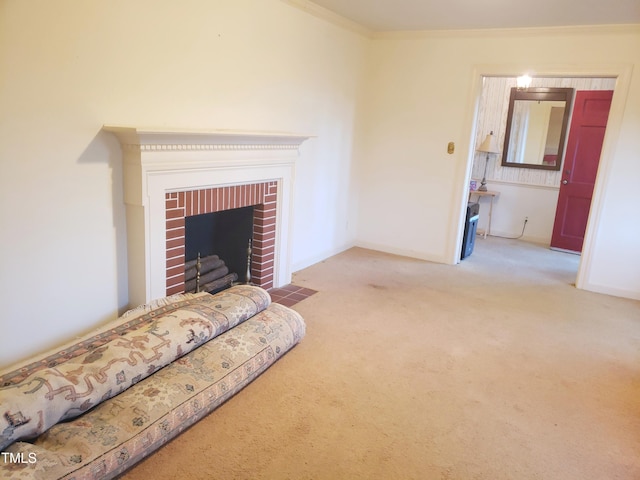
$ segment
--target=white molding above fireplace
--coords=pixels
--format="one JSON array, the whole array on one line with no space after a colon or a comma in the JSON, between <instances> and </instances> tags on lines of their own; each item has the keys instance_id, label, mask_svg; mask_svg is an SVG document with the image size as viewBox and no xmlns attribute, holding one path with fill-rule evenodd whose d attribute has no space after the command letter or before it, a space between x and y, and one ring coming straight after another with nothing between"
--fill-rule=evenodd
<instances>
[{"instance_id":1,"label":"white molding above fireplace","mask_svg":"<svg viewBox=\"0 0 640 480\"><path fill-rule=\"evenodd\" d=\"M166 230L165 197L166 193L272 181L278 182L274 287L283 286L291 282L290 249L290 224L296 161L300 146L309 136L282 133L205 130L165 129L105 125L103 129L116 135L122 147L123 160L124 192L127 215L129 286L129 301L131 305L143 304L166 295Z\"/></svg>"},{"instance_id":2,"label":"white molding above fireplace","mask_svg":"<svg viewBox=\"0 0 640 480\"><path fill-rule=\"evenodd\" d=\"M132 127L112 125L104 125L104 129L117 135L122 144L132 148L147 150L179 150L188 149L221 150L231 149L236 150L274 149L297 149L309 136L275 132L251 132L216 130L150 128L144 127Z\"/></svg>"}]
</instances>

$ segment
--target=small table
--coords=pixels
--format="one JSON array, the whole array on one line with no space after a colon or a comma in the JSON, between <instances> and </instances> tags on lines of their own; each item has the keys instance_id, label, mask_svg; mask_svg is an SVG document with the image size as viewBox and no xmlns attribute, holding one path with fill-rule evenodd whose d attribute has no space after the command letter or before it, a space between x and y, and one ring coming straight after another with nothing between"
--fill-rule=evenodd
<instances>
[{"instance_id":1,"label":"small table","mask_svg":"<svg viewBox=\"0 0 640 480\"><path fill-rule=\"evenodd\" d=\"M499 196L500 192L488 191L470 190L469 195L469 201L471 201L472 195L478 195L478 202L481 197L486 196L490 198L490 204L488 218L488 222L487 227L483 233L483 237L486 239L487 235L490 235L492 213L493 201L495 197Z\"/></svg>"}]
</instances>

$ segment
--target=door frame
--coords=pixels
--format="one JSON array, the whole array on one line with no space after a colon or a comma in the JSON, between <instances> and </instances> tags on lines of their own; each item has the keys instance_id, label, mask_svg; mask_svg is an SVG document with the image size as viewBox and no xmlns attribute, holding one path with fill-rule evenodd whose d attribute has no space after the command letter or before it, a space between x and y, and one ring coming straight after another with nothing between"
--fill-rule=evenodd
<instances>
[{"instance_id":1,"label":"door frame","mask_svg":"<svg viewBox=\"0 0 640 480\"><path fill-rule=\"evenodd\" d=\"M630 86L633 65L629 64L594 65L584 64L519 64L485 64L475 65L473 69L470 97L472 101L467 114L465 137L469 139L467 147L467 164L463 182L459 183L457 195L457 211L460 212L457 230L458 241L454 243L455 251L450 252L451 264L460 263L459 255L455 255L461 249L464 223L463 219L468 197L468 186L470 181L475 151L473 147L477 142L475 135L475 129L478 118L479 105L484 77L516 77L532 71L536 77L608 77L616 79L607 128L605 134L583 246L576 281L576 288L596 291L595 286L591 288L591 272L592 260L597 250L597 239L598 227L604 206L603 202L605 190L609 177L621 128L626 100Z\"/></svg>"}]
</instances>

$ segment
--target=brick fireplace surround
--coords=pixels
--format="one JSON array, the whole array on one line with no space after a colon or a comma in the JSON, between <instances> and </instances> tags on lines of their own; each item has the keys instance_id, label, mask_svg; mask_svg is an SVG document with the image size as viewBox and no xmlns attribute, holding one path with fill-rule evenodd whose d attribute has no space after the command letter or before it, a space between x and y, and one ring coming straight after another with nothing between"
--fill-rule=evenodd
<instances>
[{"instance_id":1,"label":"brick fireplace surround","mask_svg":"<svg viewBox=\"0 0 640 480\"><path fill-rule=\"evenodd\" d=\"M123 161L124 198L127 216L127 245L129 306L139 305L167 295L184 291L184 222L188 216L254 205L254 220L253 259L251 270L253 282L266 288L281 287L291 282L290 251L290 232L295 166L300 146L309 136L278 133L144 128L121 126L104 126L103 130L114 134L120 142Z\"/></svg>"},{"instance_id":2,"label":"brick fireplace surround","mask_svg":"<svg viewBox=\"0 0 640 480\"><path fill-rule=\"evenodd\" d=\"M251 283L268 289L273 287L276 231L277 191L277 182L265 182L263 183L167 193L166 197L166 256L167 260L166 287L166 295L184 292L185 274L185 217L250 206L255 206L254 211L251 273Z\"/></svg>"}]
</instances>

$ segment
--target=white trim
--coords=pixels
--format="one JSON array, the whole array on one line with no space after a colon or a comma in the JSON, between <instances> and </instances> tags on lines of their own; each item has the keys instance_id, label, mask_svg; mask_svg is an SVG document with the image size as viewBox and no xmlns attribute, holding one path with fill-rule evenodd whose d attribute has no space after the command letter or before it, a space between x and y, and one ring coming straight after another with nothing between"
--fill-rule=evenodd
<instances>
[{"instance_id":1,"label":"white trim","mask_svg":"<svg viewBox=\"0 0 640 480\"><path fill-rule=\"evenodd\" d=\"M640 33L640 24L611 24L609 25L593 25L542 27L493 28L479 29L421 30L391 31L376 31L371 34L374 39L398 40L432 38L444 38L453 37L458 38L481 37L516 37L520 38L528 36L532 37L558 35L577 35L622 34L628 33L633 34ZM519 71L514 77L522 75L525 71Z\"/></svg>"},{"instance_id":2,"label":"white trim","mask_svg":"<svg viewBox=\"0 0 640 480\"><path fill-rule=\"evenodd\" d=\"M444 264L448 263L445 258L439 255L429 255L414 250L399 248L374 242L360 241L356 241L354 246L361 248L382 252L405 257L437 263ZM458 248L458 261L460 256Z\"/></svg>"},{"instance_id":3,"label":"white trim","mask_svg":"<svg viewBox=\"0 0 640 480\"><path fill-rule=\"evenodd\" d=\"M354 242L349 242L324 251L317 254L299 261L292 265L293 272L297 272L320 262L334 256L346 251L357 246Z\"/></svg>"},{"instance_id":4,"label":"white trim","mask_svg":"<svg viewBox=\"0 0 640 480\"><path fill-rule=\"evenodd\" d=\"M127 210L127 224L129 279L129 300L132 305L144 304L166 295L166 216L165 195L169 192L278 181L274 281L275 288L291 282L290 247L293 188L298 147L308 136L278 133L250 132L230 132L195 130L165 130L134 127L105 126L104 130L114 133L123 145L124 198Z\"/></svg>"},{"instance_id":5,"label":"white trim","mask_svg":"<svg viewBox=\"0 0 640 480\"><path fill-rule=\"evenodd\" d=\"M551 250L569 254L576 255L581 255L581 252L565 249L557 247L549 246L550 251Z\"/></svg>"},{"instance_id":6,"label":"white trim","mask_svg":"<svg viewBox=\"0 0 640 480\"><path fill-rule=\"evenodd\" d=\"M581 287L577 287L593 292L603 294L635 300L640 300L640 292L636 291L623 289L596 284L590 283L586 283Z\"/></svg>"},{"instance_id":7,"label":"white trim","mask_svg":"<svg viewBox=\"0 0 640 480\"><path fill-rule=\"evenodd\" d=\"M459 212L459 216L453 216L448 228L445 257L445 263L455 265L461 262L460 254L462 247L467 205L469 197L469 187L472 174L474 160L476 152L473 146L478 144L475 137L476 127L482 90L482 80L483 74L474 69L467 99L472 99L473 103L467 111L465 132L463 138L469 138L468 143L462 143L464 149L461 156L468 158L463 174L461 162L455 177L464 177L464 182L460 184L455 183L452 192L452 203L455 211Z\"/></svg>"},{"instance_id":8,"label":"white trim","mask_svg":"<svg viewBox=\"0 0 640 480\"><path fill-rule=\"evenodd\" d=\"M117 136L123 146L140 150L224 150L289 149L296 149L307 139L312 136L281 132L198 129L151 127L142 127L115 125L104 125L103 129L113 133Z\"/></svg>"},{"instance_id":9,"label":"white trim","mask_svg":"<svg viewBox=\"0 0 640 480\"><path fill-rule=\"evenodd\" d=\"M599 287L590 283L592 261L594 253L597 247L597 231L604 206L604 197L609 178L621 128L627 99L631 81L632 65L620 66L615 86L600 159L583 246L581 262L576 281L576 287L594 291Z\"/></svg>"},{"instance_id":10,"label":"white trim","mask_svg":"<svg viewBox=\"0 0 640 480\"><path fill-rule=\"evenodd\" d=\"M547 237L530 236L526 234L520 236L522 230L521 226L517 232L511 231L497 230L492 227L491 232L487 237L505 238L503 239L520 240L526 242L533 243L544 246L548 248L549 246L549 238ZM477 233L479 239L476 241L480 241L481 235L482 232L478 228Z\"/></svg>"}]
</instances>

